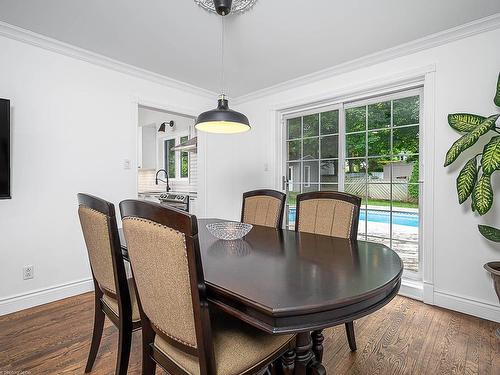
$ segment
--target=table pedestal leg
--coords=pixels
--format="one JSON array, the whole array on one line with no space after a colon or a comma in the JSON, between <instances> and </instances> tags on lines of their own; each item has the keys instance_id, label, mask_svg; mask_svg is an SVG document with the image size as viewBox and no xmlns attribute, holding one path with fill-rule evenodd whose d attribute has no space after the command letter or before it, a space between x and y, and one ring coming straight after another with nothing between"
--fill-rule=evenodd
<instances>
[{"instance_id":1,"label":"table pedestal leg","mask_svg":"<svg viewBox=\"0 0 500 375\"><path fill-rule=\"evenodd\" d=\"M290 350L286 352L285 352L281 358L281 365L282 371L284 375L293 375L294 371L294 367L296 355L294 350Z\"/></svg>"},{"instance_id":2,"label":"table pedestal leg","mask_svg":"<svg viewBox=\"0 0 500 375\"><path fill-rule=\"evenodd\" d=\"M294 375L325 375L326 371L321 362L317 361L314 354L312 350L312 346L311 335L309 332L302 332L297 335L296 340L296 358L295 362Z\"/></svg>"}]
</instances>

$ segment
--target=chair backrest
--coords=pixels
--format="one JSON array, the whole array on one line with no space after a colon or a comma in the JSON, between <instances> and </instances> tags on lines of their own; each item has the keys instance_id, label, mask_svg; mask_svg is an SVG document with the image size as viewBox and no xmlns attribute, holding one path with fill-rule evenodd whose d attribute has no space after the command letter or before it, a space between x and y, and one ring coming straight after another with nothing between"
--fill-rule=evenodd
<instances>
[{"instance_id":1,"label":"chair backrest","mask_svg":"<svg viewBox=\"0 0 500 375\"><path fill-rule=\"evenodd\" d=\"M108 295L113 298L118 300L119 310L120 314L124 313L131 314L131 305L126 273L123 261L120 242L115 213L115 208L113 204L100 198L87 194L79 193L77 196L79 205L78 212L83 233L88 253L95 286L96 286L96 293L103 293ZM122 307L127 310L122 312Z\"/></svg>"},{"instance_id":2,"label":"chair backrest","mask_svg":"<svg viewBox=\"0 0 500 375\"><path fill-rule=\"evenodd\" d=\"M341 192L321 191L315 192L305 193L297 195L297 201L295 231L312 233L351 239L356 239L358 230L359 214L361 202L361 198L353 195Z\"/></svg>"},{"instance_id":3,"label":"chair backrest","mask_svg":"<svg viewBox=\"0 0 500 375\"><path fill-rule=\"evenodd\" d=\"M120 203L124 233L137 291L143 331L151 327L153 331L175 347L189 354L198 356L200 363L200 369L213 369L208 373L214 373L215 369L209 312L205 294L204 278L199 248L197 221L196 217L185 212L150 202L134 200L127 200Z\"/></svg>"},{"instance_id":4,"label":"chair backrest","mask_svg":"<svg viewBox=\"0 0 500 375\"><path fill-rule=\"evenodd\" d=\"M278 191L267 189L263 189L246 192L243 195L243 199L241 219L242 222L250 224L277 228L281 228L286 197L284 193Z\"/></svg>"}]
</instances>

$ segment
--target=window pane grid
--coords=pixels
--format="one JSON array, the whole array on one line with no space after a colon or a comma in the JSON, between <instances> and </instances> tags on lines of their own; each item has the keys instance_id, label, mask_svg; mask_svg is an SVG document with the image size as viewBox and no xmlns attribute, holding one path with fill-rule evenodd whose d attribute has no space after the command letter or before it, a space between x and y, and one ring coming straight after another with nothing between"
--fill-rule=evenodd
<instances>
[{"instance_id":1,"label":"window pane grid","mask_svg":"<svg viewBox=\"0 0 500 375\"><path fill-rule=\"evenodd\" d=\"M287 201L289 208L292 212L296 203L296 195L304 192L324 190L338 190L339 160L339 110L331 110L299 116L286 120L286 163L288 182L288 197ZM294 218L288 215L288 224L293 225Z\"/></svg>"}]
</instances>

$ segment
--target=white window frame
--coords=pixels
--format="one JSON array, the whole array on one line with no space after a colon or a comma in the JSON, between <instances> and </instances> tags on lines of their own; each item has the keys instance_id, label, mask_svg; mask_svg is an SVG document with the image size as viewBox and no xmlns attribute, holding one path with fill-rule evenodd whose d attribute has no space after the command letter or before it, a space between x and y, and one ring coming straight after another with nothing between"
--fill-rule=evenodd
<instances>
[{"instance_id":1,"label":"white window frame","mask_svg":"<svg viewBox=\"0 0 500 375\"><path fill-rule=\"evenodd\" d=\"M349 100L359 99L424 86L424 100L421 107L424 112L421 122L421 151L420 177L425 183L421 192L423 202L421 208L421 225L423 229L421 233L422 255L422 278L418 280L412 280L403 273L403 281L399 294L421 300L428 304L435 304L434 273L435 256L434 247L434 170L436 162L435 148L436 90L436 63L431 63L424 65L416 65L402 70L398 70L388 73L373 74L371 79L353 77L352 82L342 85L336 84L334 79L331 87L312 94L308 91L304 96L299 90L294 97L271 105L270 109L270 117L272 121L269 136L274 145L272 158L276 166L274 176L274 185L276 189L282 189L284 172L283 165L284 155L283 116L294 113L315 108L322 107L326 104L337 104ZM342 127L342 116L338 125Z\"/></svg>"},{"instance_id":2,"label":"white window frame","mask_svg":"<svg viewBox=\"0 0 500 375\"><path fill-rule=\"evenodd\" d=\"M287 160L287 147L284 147L287 141L287 132L286 121L295 118L338 109L339 111L339 153L338 160L339 164L338 191L344 191L345 185L345 175L342 163L346 160L345 137L346 133L345 122L345 109L352 107L356 107L401 98L408 97L418 92L421 98L420 105L420 119L419 160L420 174L419 183L423 183L423 172L425 165L423 158L424 132L423 125L424 121L424 89L423 82L418 82L407 87L403 87L398 89L388 89L373 95L368 95L364 98L358 95L351 97L346 97L341 100L332 100L330 104L326 101L319 104L313 104L308 108L304 109L300 108L294 108L283 111L277 111L278 115L280 127L279 133L281 156L280 161L281 171ZM412 280L422 280L423 276L423 257L422 244L424 240L423 231L424 202L423 201L424 193L421 185L419 197L419 265L417 272L404 269L403 274L404 277ZM300 181L306 188L305 178ZM318 186L321 187L321 177L319 176Z\"/></svg>"},{"instance_id":3,"label":"white window frame","mask_svg":"<svg viewBox=\"0 0 500 375\"><path fill-rule=\"evenodd\" d=\"M311 185L310 181L311 177L311 166L309 165L305 165L304 168L304 187L310 187Z\"/></svg>"}]
</instances>

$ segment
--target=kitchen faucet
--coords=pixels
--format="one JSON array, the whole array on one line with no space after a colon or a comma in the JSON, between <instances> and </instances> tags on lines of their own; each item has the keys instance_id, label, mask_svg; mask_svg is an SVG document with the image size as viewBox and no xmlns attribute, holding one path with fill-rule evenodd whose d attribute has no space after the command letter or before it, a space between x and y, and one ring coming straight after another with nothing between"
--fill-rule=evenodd
<instances>
[{"instance_id":1,"label":"kitchen faucet","mask_svg":"<svg viewBox=\"0 0 500 375\"><path fill-rule=\"evenodd\" d=\"M155 184L158 185L158 181L165 182L166 182L166 191L168 192L171 190L169 184L169 179L168 172L164 169L159 169L156 173L155 180ZM158 178L158 174L163 171L166 177L166 181L163 180Z\"/></svg>"}]
</instances>

